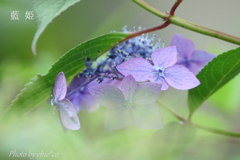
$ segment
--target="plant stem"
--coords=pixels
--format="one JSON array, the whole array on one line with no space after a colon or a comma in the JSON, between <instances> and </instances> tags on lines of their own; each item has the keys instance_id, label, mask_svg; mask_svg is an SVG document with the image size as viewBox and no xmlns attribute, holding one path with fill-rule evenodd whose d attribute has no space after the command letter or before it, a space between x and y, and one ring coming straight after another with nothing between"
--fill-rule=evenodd
<instances>
[{"instance_id":1,"label":"plant stem","mask_svg":"<svg viewBox=\"0 0 240 160\"><path fill-rule=\"evenodd\" d=\"M217 134L227 136L240 138L240 133L237 133L225 131L217 129L210 128L205 126L203 126L193 123L191 123L192 125L200 129L204 129L203 130L211 132Z\"/></svg>"},{"instance_id":2,"label":"plant stem","mask_svg":"<svg viewBox=\"0 0 240 160\"><path fill-rule=\"evenodd\" d=\"M179 5L180 5L183 0L177 0L173 6L170 11L170 15L173 16L174 16L175 12L175 11Z\"/></svg>"},{"instance_id":3,"label":"plant stem","mask_svg":"<svg viewBox=\"0 0 240 160\"><path fill-rule=\"evenodd\" d=\"M157 102L159 106L163 107L163 108L173 115L179 120L185 123L188 123L188 120L179 114L177 113L173 110L158 100Z\"/></svg>"},{"instance_id":4,"label":"plant stem","mask_svg":"<svg viewBox=\"0 0 240 160\"><path fill-rule=\"evenodd\" d=\"M162 29L166 27L171 24L169 21L167 21L162 24L158 26L149 28L142 30L136 32L130 33L130 35L126 37L126 38L119 42L120 43L121 43L132 38L139 36L143 34L144 34L155 31Z\"/></svg>"},{"instance_id":5,"label":"plant stem","mask_svg":"<svg viewBox=\"0 0 240 160\"><path fill-rule=\"evenodd\" d=\"M168 14L161 11L151 6L142 0L131 0L143 8L157 16L169 21L171 23L176 25L198 33L206 35L220 39L228 42L240 45L240 38L218 31L201 26L190 22L180 18L173 15L175 10L176 10L176 7L182 2L181 0L176 2L171 11L171 15L172 14L170 17Z\"/></svg>"},{"instance_id":6,"label":"plant stem","mask_svg":"<svg viewBox=\"0 0 240 160\"><path fill-rule=\"evenodd\" d=\"M189 124L197 128L207 131L217 134L231 137L235 137L240 138L240 133L237 133L225 131L217 129L211 128L204 126L199 125L189 121L185 118L164 104L160 101L158 99L157 104L162 107L174 116L179 120L184 123Z\"/></svg>"}]
</instances>

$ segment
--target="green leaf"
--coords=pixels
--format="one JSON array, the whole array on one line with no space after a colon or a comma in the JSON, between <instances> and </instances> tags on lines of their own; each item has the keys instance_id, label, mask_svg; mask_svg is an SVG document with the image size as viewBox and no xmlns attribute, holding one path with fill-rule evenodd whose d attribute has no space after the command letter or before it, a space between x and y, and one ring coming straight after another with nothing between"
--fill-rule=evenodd
<instances>
[{"instance_id":1,"label":"green leaf","mask_svg":"<svg viewBox=\"0 0 240 160\"><path fill-rule=\"evenodd\" d=\"M238 74L236 77L232 79L232 80L222 87L208 99L210 103L211 103L218 109L224 112L229 114L235 112L239 107L239 93L240 91L238 86L239 86L240 77Z\"/></svg>"},{"instance_id":2,"label":"green leaf","mask_svg":"<svg viewBox=\"0 0 240 160\"><path fill-rule=\"evenodd\" d=\"M53 19L59 15L68 8L76 3L80 1L81 0L35 0L34 3L33 7L37 18L38 24L37 30L35 34L34 38L32 42L32 51L35 55L36 53L36 44L38 39L44 30L47 26Z\"/></svg>"},{"instance_id":3,"label":"green leaf","mask_svg":"<svg viewBox=\"0 0 240 160\"><path fill-rule=\"evenodd\" d=\"M194 111L199 108L202 103L220 88L229 81L237 75L240 71L240 48L238 48L234 50L231 50L222 54L215 58L206 66L204 68L197 76L201 83L198 87L189 90L188 99L188 105L190 113L190 118Z\"/></svg>"},{"instance_id":4,"label":"green leaf","mask_svg":"<svg viewBox=\"0 0 240 160\"><path fill-rule=\"evenodd\" d=\"M84 63L86 57L91 57L89 58L94 59L101 55L129 35L130 34L124 33L109 33L81 44L75 48L74 48L61 57L52 67L46 75L39 75L33 78L25 87L13 102L8 111L12 111L16 112L18 110L25 110L26 112L30 111L42 101L50 97L51 91L56 77L59 72L64 72L67 79L73 78L76 74L82 71L85 67Z\"/></svg>"}]
</instances>

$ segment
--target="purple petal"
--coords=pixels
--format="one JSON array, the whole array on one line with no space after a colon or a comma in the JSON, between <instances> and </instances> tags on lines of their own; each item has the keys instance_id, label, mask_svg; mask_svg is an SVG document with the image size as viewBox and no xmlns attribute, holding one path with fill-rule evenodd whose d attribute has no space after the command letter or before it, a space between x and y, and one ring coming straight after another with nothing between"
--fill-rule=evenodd
<instances>
[{"instance_id":1,"label":"purple petal","mask_svg":"<svg viewBox=\"0 0 240 160\"><path fill-rule=\"evenodd\" d=\"M79 76L78 74L77 76L75 76L73 80L71 82L68 88L68 93L72 91L73 90L74 90L87 82L88 78Z\"/></svg>"},{"instance_id":2,"label":"purple petal","mask_svg":"<svg viewBox=\"0 0 240 160\"><path fill-rule=\"evenodd\" d=\"M73 106L71 102L67 99L62 99L64 100L59 101L57 105L58 105L59 109L60 118L62 123L67 129L76 130L80 129L80 124L79 119L77 115L76 111Z\"/></svg>"},{"instance_id":3,"label":"purple petal","mask_svg":"<svg viewBox=\"0 0 240 160\"><path fill-rule=\"evenodd\" d=\"M190 40L184 37L179 34L175 34L174 37L173 37L170 45L172 46L176 46L177 50L177 51L179 55L180 56L187 59L191 57L195 49L194 43Z\"/></svg>"},{"instance_id":4,"label":"purple petal","mask_svg":"<svg viewBox=\"0 0 240 160\"><path fill-rule=\"evenodd\" d=\"M211 60L217 56L214 55L201 50L198 50L194 51L194 52L191 59L191 64L188 69L196 75L197 73L198 75L198 72L202 70L206 64L207 65L210 61L213 61Z\"/></svg>"},{"instance_id":5,"label":"purple petal","mask_svg":"<svg viewBox=\"0 0 240 160\"><path fill-rule=\"evenodd\" d=\"M152 58L152 60L155 66L162 67L166 68L167 67L171 66L175 64L177 60L177 51L175 46L170 46L168 47L159 49L154 51L151 56Z\"/></svg>"},{"instance_id":6,"label":"purple petal","mask_svg":"<svg viewBox=\"0 0 240 160\"><path fill-rule=\"evenodd\" d=\"M152 70L153 70L153 66L146 60L142 58L133 58L117 66L117 70L125 76L129 75L130 73L133 76L136 81L145 81L149 80L149 76L150 77L153 75Z\"/></svg>"},{"instance_id":7,"label":"purple petal","mask_svg":"<svg viewBox=\"0 0 240 160\"><path fill-rule=\"evenodd\" d=\"M117 80L113 80L108 83L110 84L118 87L121 83L121 81Z\"/></svg>"},{"instance_id":8,"label":"purple petal","mask_svg":"<svg viewBox=\"0 0 240 160\"><path fill-rule=\"evenodd\" d=\"M160 108L154 103L153 104L147 105L138 105L131 107L133 118L133 124L138 127L144 129L159 129L163 128L163 124L162 117L160 112Z\"/></svg>"},{"instance_id":9,"label":"purple petal","mask_svg":"<svg viewBox=\"0 0 240 160\"><path fill-rule=\"evenodd\" d=\"M59 101L65 98L67 91L67 87L66 80L65 76L63 72L61 72L57 75L53 89L53 94L55 98L56 101Z\"/></svg>"},{"instance_id":10,"label":"purple petal","mask_svg":"<svg viewBox=\"0 0 240 160\"><path fill-rule=\"evenodd\" d=\"M130 100L134 92L137 87L137 83L133 77L131 76L133 75L129 75L125 77L120 84L119 89L120 87L120 89L124 95L126 100Z\"/></svg>"},{"instance_id":11,"label":"purple petal","mask_svg":"<svg viewBox=\"0 0 240 160\"><path fill-rule=\"evenodd\" d=\"M163 77L159 76L159 77L154 76L156 77L152 77L151 76L150 81L153 82L161 84L162 87L161 90L167 90L169 86L166 81L165 81Z\"/></svg>"},{"instance_id":12,"label":"purple petal","mask_svg":"<svg viewBox=\"0 0 240 160\"><path fill-rule=\"evenodd\" d=\"M167 74L165 74L165 79L168 84L174 88L181 90L187 90L195 87L199 85L200 84L199 80L195 77L195 75L186 68L183 66L179 65L175 65L166 69Z\"/></svg>"},{"instance_id":13,"label":"purple petal","mask_svg":"<svg viewBox=\"0 0 240 160\"><path fill-rule=\"evenodd\" d=\"M105 127L105 129L109 131L111 130L115 130L124 128L132 124L131 118L130 116L130 112L129 108L125 107L119 107L115 108L107 108L105 115L104 123Z\"/></svg>"},{"instance_id":14,"label":"purple petal","mask_svg":"<svg viewBox=\"0 0 240 160\"><path fill-rule=\"evenodd\" d=\"M134 93L132 98L132 102L138 104L149 104L154 103L157 99L159 95L161 88L161 84L148 82L146 83L141 83L137 88Z\"/></svg>"},{"instance_id":15,"label":"purple petal","mask_svg":"<svg viewBox=\"0 0 240 160\"><path fill-rule=\"evenodd\" d=\"M107 108L112 108L123 107L125 104L125 99L123 94L120 89L113 85L104 84L101 84L88 88L92 96L96 99L99 104Z\"/></svg>"},{"instance_id":16,"label":"purple petal","mask_svg":"<svg viewBox=\"0 0 240 160\"><path fill-rule=\"evenodd\" d=\"M60 121L60 122L63 130L65 134L66 134L68 130L64 125L61 120L60 118ZM58 113L59 117L60 117L60 113Z\"/></svg>"},{"instance_id":17,"label":"purple petal","mask_svg":"<svg viewBox=\"0 0 240 160\"><path fill-rule=\"evenodd\" d=\"M81 110L89 110L87 111L92 112L96 110L99 106L99 105L94 97L89 93L83 93L76 95L70 99L69 99L72 103L76 111L79 112Z\"/></svg>"}]
</instances>

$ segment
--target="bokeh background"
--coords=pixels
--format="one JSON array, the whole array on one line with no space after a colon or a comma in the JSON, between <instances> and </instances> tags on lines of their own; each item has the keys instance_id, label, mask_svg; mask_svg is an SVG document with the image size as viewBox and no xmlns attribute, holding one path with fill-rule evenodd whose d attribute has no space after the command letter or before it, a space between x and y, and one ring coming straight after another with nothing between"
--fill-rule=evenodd
<instances>
[{"instance_id":1,"label":"bokeh background","mask_svg":"<svg viewBox=\"0 0 240 160\"><path fill-rule=\"evenodd\" d=\"M58 116L53 111L51 106L44 101L35 110L19 119L19 115L26 114L19 112L12 116L0 120L0 159L30 159L30 157L17 157L9 156L11 152L22 153L44 153L40 156L32 159L49 159L116 160L144 160L148 159L179 160L240 160L240 139L214 134L181 124L175 118L162 108L162 113L165 126L162 130L143 130L132 126L121 130L108 132L103 129L103 120L105 108L101 107L92 114L82 110L79 114L81 125L81 129L77 131L70 131L64 134L58 120ZM37 74L46 74L51 65L62 55L69 50L79 44L90 39L114 30L120 31L123 26L127 25L130 29L134 26L151 27L164 23L161 19L149 13L129 0L114 1L110 0L83 0L65 11L48 26L41 36L37 44L38 55L34 56L31 51L31 42L35 33L37 25L36 20L25 20L25 11L32 11L32 0L0 0L0 115L2 116L6 108L29 80ZM240 37L240 29L239 12L240 1L236 0L185 0L177 10L176 15L197 24ZM207 102L203 104L193 117L193 121L202 125L219 129L240 132L239 124L240 120L240 96L239 75L210 98ZM154 33L166 41L164 45L168 46L174 33L179 33L193 41L198 49L206 50L217 55L239 46L199 34L170 24L170 26ZM186 105L187 92L171 89L161 93L160 97L163 102L185 117L189 114ZM150 4L162 11L169 11L175 0L145 0ZM13 10L19 11L19 20L15 21L11 20L11 14Z\"/></svg>"}]
</instances>

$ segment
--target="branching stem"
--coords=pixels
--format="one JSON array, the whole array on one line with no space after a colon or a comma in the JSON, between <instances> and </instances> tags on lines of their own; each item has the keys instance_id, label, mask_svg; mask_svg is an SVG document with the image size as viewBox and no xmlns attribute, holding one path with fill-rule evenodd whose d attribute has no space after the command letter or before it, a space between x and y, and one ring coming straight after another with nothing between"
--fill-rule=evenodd
<instances>
[{"instance_id":1,"label":"branching stem","mask_svg":"<svg viewBox=\"0 0 240 160\"><path fill-rule=\"evenodd\" d=\"M240 38L234 36L218 31L201 26L190 22L175 16L174 17L174 13L176 9L182 1L183 0L177 0L175 4L173 6L170 12L171 17L166 13L163 12L151 6L142 0L131 0L143 8L155 15L169 21L169 23L174 24L176 25L198 33L206 35L220 39L228 42L240 45Z\"/></svg>"}]
</instances>

